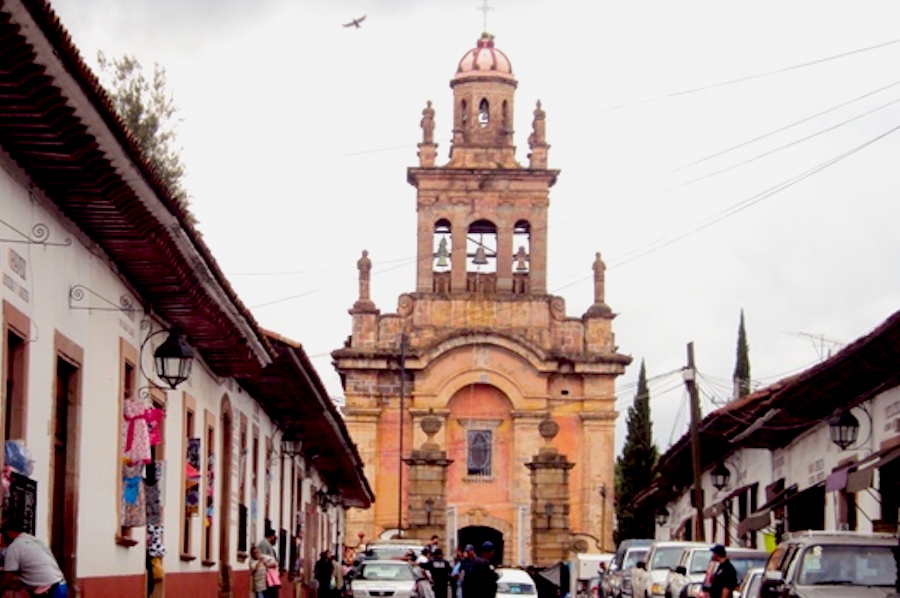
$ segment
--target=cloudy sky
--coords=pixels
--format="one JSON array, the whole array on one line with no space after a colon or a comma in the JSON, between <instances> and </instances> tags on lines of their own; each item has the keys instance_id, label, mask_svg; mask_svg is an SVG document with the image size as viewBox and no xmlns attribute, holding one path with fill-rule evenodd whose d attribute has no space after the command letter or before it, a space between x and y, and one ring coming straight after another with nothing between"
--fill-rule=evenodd
<instances>
[{"instance_id":1,"label":"cloudy sky","mask_svg":"<svg viewBox=\"0 0 900 598\"><path fill-rule=\"evenodd\" d=\"M619 2L588 0L490 0L487 28L510 59L517 79L516 141L524 164L534 101L541 99L546 112L551 166L563 171L551 195L549 289L565 298L570 315L580 316L592 301L591 264L597 250L608 263L606 300L619 315L614 324L620 350L636 359L617 387L622 414L631 402L640 359L648 364L657 443L664 449L685 430L683 385L677 370L685 364L685 344L693 340L706 403L729 394L740 309L746 312L753 378L760 386L814 364L829 351L866 333L900 307L900 35L900 3L889 1L808 0ZM415 164L421 111L428 99L434 102L440 158L447 159L451 122L449 79L484 27L478 0L78 0L50 0L88 63L95 66L98 49L110 56L133 55L147 67L163 65L180 114L179 141L188 172L186 184L205 239L242 298L262 325L302 342L333 395L342 393L328 356L351 332L347 311L357 296L356 260L364 247L373 259L372 297L383 312L395 311L398 294L414 290L415 192L406 182L406 168ZM342 28L341 23L366 14L362 28Z\"/></svg>"}]
</instances>

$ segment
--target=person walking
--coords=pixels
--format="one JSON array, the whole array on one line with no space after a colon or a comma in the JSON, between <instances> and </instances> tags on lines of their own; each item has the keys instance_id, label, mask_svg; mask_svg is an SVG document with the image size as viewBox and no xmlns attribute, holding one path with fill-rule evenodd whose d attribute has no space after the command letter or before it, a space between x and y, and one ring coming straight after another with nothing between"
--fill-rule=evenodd
<instances>
[{"instance_id":1,"label":"person walking","mask_svg":"<svg viewBox=\"0 0 900 598\"><path fill-rule=\"evenodd\" d=\"M497 581L499 577L490 561L494 554L494 546L492 542L486 540L481 547L481 554L472 561L471 568L465 575L463 581L463 598L495 598L497 590Z\"/></svg>"},{"instance_id":2,"label":"person walking","mask_svg":"<svg viewBox=\"0 0 900 598\"><path fill-rule=\"evenodd\" d=\"M258 543L257 546L260 551L260 555L269 556L273 558L277 561L277 552L275 548L276 540L276 532L272 529L266 529L264 536Z\"/></svg>"},{"instance_id":3,"label":"person walking","mask_svg":"<svg viewBox=\"0 0 900 598\"><path fill-rule=\"evenodd\" d=\"M318 588L317 593L318 598L331 598L332 583L334 578L334 566L331 558L330 551L326 549L320 553L320 557L314 565L314 577L317 583Z\"/></svg>"},{"instance_id":4,"label":"person walking","mask_svg":"<svg viewBox=\"0 0 900 598\"><path fill-rule=\"evenodd\" d=\"M256 547L259 551L261 556L266 557L270 557L276 564L276 569L278 564L278 557L276 547L275 549L277 535L274 529L269 528L265 530L264 537L258 542ZM266 598L277 598L280 592L280 585L275 586L268 586L265 594Z\"/></svg>"},{"instance_id":5,"label":"person walking","mask_svg":"<svg viewBox=\"0 0 900 598\"><path fill-rule=\"evenodd\" d=\"M271 594L267 581L267 574L268 570L277 568L277 562L272 556L266 555L262 555L258 546L252 546L250 552L250 558L249 563L251 582L251 588L254 593L254 598L268 598Z\"/></svg>"},{"instance_id":6,"label":"person walking","mask_svg":"<svg viewBox=\"0 0 900 598\"><path fill-rule=\"evenodd\" d=\"M3 573L0 579L0 596L4 595L6 590L16 584L17 578L31 594L49 598L68 598L68 587L64 576L50 549L44 543L33 536L22 531L21 523L15 519L9 519L0 526L0 534L6 547Z\"/></svg>"},{"instance_id":7,"label":"person walking","mask_svg":"<svg viewBox=\"0 0 900 598\"><path fill-rule=\"evenodd\" d=\"M738 586L737 572L733 565L727 557L727 552L725 547L721 544L717 544L710 549L712 553L711 564L708 570L707 576L702 589L708 594L709 598L732 598L734 591Z\"/></svg>"},{"instance_id":8,"label":"person walking","mask_svg":"<svg viewBox=\"0 0 900 598\"><path fill-rule=\"evenodd\" d=\"M455 598L464 598L464 581L467 574L471 569L475 556L475 550L472 544L466 545L461 558L450 574L456 577L457 592Z\"/></svg>"}]
</instances>

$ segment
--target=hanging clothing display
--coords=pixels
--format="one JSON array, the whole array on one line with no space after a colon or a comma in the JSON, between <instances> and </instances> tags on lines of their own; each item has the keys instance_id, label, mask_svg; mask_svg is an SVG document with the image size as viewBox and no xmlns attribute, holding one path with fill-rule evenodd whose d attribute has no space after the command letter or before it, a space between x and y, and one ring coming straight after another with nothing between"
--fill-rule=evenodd
<instances>
[{"instance_id":1,"label":"hanging clothing display","mask_svg":"<svg viewBox=\"0 0 900 598\"><path fill-rule=\"evenodd\" d=\"M191 516L199 514L200 498L200 462L201 438L190 438L187 443L185 469L185 503L186 515Z\"/></svg>"},{"instance_id":2,"label":"hanging clothing display","mask_svg":"<svg viewBox=\"0 0 900 598\"><path fill-rule=\"evenodd\" d=\"M140 527L146 524L145 488L143 482L143 464L123 464L123 493L120 525L124 527Z\"/></svg>"},{"instance_id":3,"label":"hanging clothing display","mask_svg":"<svg viewBox=\"0 0 900 598\"><path fill-rule=\"evenodd\" d=\"M123 433L124 459L132 463L149 463L152 459L149 426L146 416L149 411L153 411L147 402L139 399L126 399L123 403L123 411L125 422Z\"/></svg>"},{"instance_id":4,"label":"hanging clothing display","mask_svg":"<svg viewBox=\"0 0 900 598\"><path fill-rule=\"evenodd\" d=\"M146 505L146 513L148 525L162 525L162 511L164 504L164 467L165 463L162 461L155 461L146 467L145 487Z\"/></svg>"},{"instance_id":5,"label":"hanging clothing display","mask_svg":"<svg viewBox=\"0 0 900 598\"><path fill-rule=\"evenodd\" d=\"M166 554L166 549L164 543L164 526L158 525L148 524L147 529L147 553L152 557L164 557Z\"/></svg>"}]
</instances>

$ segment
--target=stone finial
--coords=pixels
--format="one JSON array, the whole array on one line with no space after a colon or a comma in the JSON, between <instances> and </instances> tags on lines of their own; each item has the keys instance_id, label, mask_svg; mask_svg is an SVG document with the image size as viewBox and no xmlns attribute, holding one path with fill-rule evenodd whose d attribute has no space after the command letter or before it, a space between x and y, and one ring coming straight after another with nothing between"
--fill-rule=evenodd
<instances>
[{"instance_id":1,"label":"stone finial","mask_svg":"<svg viewBox=\"0 0 900 598\"><path fill-rule=\"evenodd\" d=\"M424 417L421 421L420 426L427 436L426 440L422 446L422 450L438 450L439 448L438 444L434 441L433 437L439 432L443 425L441 419L435 415L430 411L428 416Z\"/></svg>"},{"instance_id":2,"label":"stone finial","mask_svg":"<svg viewBox=\"0 0 900 598\"><path fill-rule=\"evenodd\" d=\"M540 423L538 426L538 430L541 436L545 441L545 446L539 450L539 455L543 457L551 456L557 454L557 449L550 444L559 432L560 427L548 414Z\"/></svg>"},{"instance_id":3,"label":"stone finial","mask_svg":"<svg viewBox=\"0 0 900 598\"><path fill-rule=\"evenodd\" d=\"M559 431L559 425L553 420L548 416L541 421L538 427L540 434L548 444L556 437Z\"/></svg>"}]
</instances>

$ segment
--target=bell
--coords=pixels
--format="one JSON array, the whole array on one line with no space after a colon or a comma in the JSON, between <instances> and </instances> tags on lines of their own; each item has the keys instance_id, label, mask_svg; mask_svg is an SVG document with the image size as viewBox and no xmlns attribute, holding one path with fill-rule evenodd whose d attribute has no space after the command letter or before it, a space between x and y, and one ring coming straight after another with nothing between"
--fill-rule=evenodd
<instances>
[{"instance_id":1,"label":"bell","mask_svg":"<svg viewBox=\"0 0 900 598\"><path fill-rule=\"evenodd\" d=\"M528 257L523 246L520 246L515 256L516 263L515 270L517 272L524 272L528 271L528 262L527 264Z\"/></svg>"},{"instance_id":2,"label":"bell","mask_svg":"<svg viewBox=\"0 0 900 598\"><path fill-rule=\"evenodd\" d=\"M473 265L486 265L488 262L485 250L483 246L479 246L476 250L473 260Z\"/></svg>"},{"instance_id":3,"label":"bell","mask_svg":"<svg viewBox=\"0 0 900 598\"><path fill-rule=\"evenodd\" d=\"M447 248L447 244L446 237L442 237L438 249L436 256L438 258L436 264L439 267L446 267L449 265L448 258L450 254Z\"/></svg>"}]
</instances>

